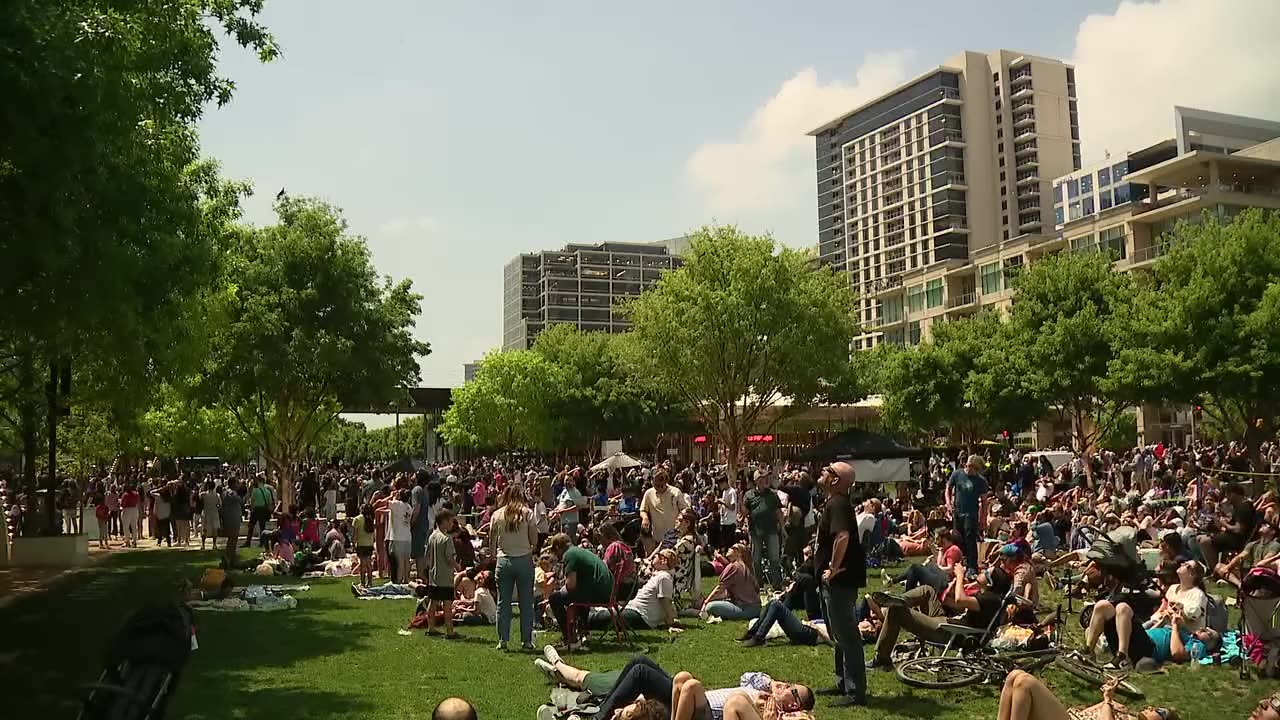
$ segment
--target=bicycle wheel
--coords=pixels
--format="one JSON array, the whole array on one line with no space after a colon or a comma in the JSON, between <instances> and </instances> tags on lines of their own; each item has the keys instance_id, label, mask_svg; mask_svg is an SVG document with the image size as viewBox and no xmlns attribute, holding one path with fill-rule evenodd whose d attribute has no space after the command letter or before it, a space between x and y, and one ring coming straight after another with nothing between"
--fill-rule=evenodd
<instances>
[{"instance_id":1,"label":"bicycle wheel","mask_svg":"<svg viewBox=\"0 0 1280 720\"><path fill-rule=\"evenodd\" d=\"M985 664L962 657L922 657L906 661L896 666L896 673L899 680L906 685L917 688L939 690L954 689L977 684L985 680L988 674L988 670Z\"/></svg>"},{"instance_id":2,"label":"bicycle wheel","mask_svg":"<svg viewBox=\"0 0 1280 720\"><path fill-rule=\"evenodd\" d=\"M1054 664L1059 668L1096 688L1101 686L1117 675L1103 668L1097 663L1085 657L1073 653L1060 655L1055 659ZM1140 699L1144 697L1145 693L1126 678L1117 685L1116 692L1121 695L1133 699Z\"/></svg>"}]
</instances>

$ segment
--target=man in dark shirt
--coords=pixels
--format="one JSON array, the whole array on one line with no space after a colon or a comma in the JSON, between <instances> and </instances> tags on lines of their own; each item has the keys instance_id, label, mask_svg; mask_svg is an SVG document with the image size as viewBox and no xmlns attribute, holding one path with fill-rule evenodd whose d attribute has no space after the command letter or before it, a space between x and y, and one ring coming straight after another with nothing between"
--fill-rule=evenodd
<instances>
[{"instance_id":1,"label":"man in dark shirt","mask_svg":"<svg viewBox=\"0 0 1280 720\"><path fill-rule=\"evenodd\" d=\"M769 471L762 469L755 472L755 487L746 494L744 503L749 515L749 528L754 568L757 578L767 578L771 586L778 589L781 583L780 548L782 517L781 501L777 493L769 484Z\"/></svg>"},{"instance_id":2,"label":"man in dark shirt","mask_svg":"<svg viewBox=\"0 0 1280 720\"><path fill-rule=\"evenodd\" d=\"M837 686L818 693L842 696L832 706L850 706L865 705L867 701L866 680L862 643L855 608L857 604L859 591L866 583L865 555L856 532L857 523L849 492L855 478L854 467L841 461L823 469L821 482L828 496L817 530L817 551L815 557L815 570L821 582L825 617L831 639L835 646L835 669Z\"/></svg>"},{"instance_id":3,"label":"man in dark shirt","mask_svg":"<svg viewBox=\"0 0 1280 720\"><path fill-rule=\"evenodd\" d=\"M237 559L237 546L239 529L242 522L244 498L240 493L241 489L239 480L233 477L228 480L227 488L221 499L220 513L221 529L226 539L225 556L225 569L229 571L233 570Z\"/></svg>"},{"instance_id":4,"label":"man in dark shirt","mask_svg":"<svg viewBox=\"0 0 1280 720\"><path fill-rule=\"evenodd\" d=\"M1232 506L1232 519L1230 525L1217 534L1211 535L1207 533L1198 538L1206 567L1216 568L1221 555L1232 556L1243 550L1245 545L1251 540L1257 525L1257 513L1252 501L1246 496L1242 487L1236 483L1225 488L1226 498ZM1206 530L1212 531L1213 527Z\"/></svg>"}]
</instances>

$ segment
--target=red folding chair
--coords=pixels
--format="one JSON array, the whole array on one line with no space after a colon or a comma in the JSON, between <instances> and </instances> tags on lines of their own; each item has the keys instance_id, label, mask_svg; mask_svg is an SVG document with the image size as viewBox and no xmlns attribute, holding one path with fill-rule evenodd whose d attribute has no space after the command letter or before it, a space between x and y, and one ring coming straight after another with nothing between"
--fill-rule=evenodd
<instances>
[{"instance_id":1,"label":"red folding chair","mask_svg":"<svg viewBox=\"0 0 1280 720\"><path fill-rule=\"evenodd\" d=\"M566 617L566 636L572 638L577 637L574 633L575 617L577 610L581 609L588 615L593 608L603 608L609 612L612 627L615 639L621 644L629 644L634 638L634 632L627 627L621 614L625 606L625 601L619 601L619 583L615 580L611 590L611 598L605 603L572 603L567 606ZM582 627L581 640L586 641L589 637L589 622L583 622Z\"/></svg>"}]
</instances>

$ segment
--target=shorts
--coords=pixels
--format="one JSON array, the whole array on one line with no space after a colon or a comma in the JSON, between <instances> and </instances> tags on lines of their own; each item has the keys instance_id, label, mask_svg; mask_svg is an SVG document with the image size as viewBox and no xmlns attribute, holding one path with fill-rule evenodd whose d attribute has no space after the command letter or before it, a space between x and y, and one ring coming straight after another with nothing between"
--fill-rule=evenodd
<instances>
[{"instance_id":1,"label":"shorts","mask_svg":"<svg viewBox=\"0 0 1280 720\"><path fill-rule=\"evenodd\" d=\"M407 540L399 540L391 542L391 553L396 556L397 560L408 560L411 556L411 542Z\"/></svg>"},{"instance_id":2,"label":"shorts","mask_svg":"<svg viewBox=\"0 0 1280 720\"><path fill-rule=\"evenodd\" d=\"M1233 555L1243 551L1247 539L1234 532L1223 532L1212 537L1211 541L1214 548L1220 555Z\"/></svg>"},{"instance_id":3,"label":"shorts","mask_svg":"<svg viewBox=\"0 0 1280 720\"><path fill-rule=\"evenodd\" d=\"M358 546L355 550L357 557L365 559L372 558L375 548L372 546Z\"/></svg>"},{"instance_id":4,"label":"shorts","mask_svg":"<svg viewBox=\"0 0 1280 720\"><path fill-rule=\"evenodd\" d=\"M426 598L433 601L452 601L455 597L455 588L452 586L445 586L429 585L426 590Z\"/></svg>"}]
</instances>

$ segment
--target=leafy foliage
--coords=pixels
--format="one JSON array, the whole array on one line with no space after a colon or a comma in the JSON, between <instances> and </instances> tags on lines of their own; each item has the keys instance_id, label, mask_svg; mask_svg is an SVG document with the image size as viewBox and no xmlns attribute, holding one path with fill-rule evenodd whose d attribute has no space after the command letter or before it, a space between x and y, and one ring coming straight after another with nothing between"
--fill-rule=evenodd
<instances>
[{"instance_id":1,"label":"leafy foliage","mask_svg":"<svg viewBox=\"0 0 1280 720\"><path fill-rule=\"evenodd\" d=\"M846 279L829 268L816 269L804 252L780 247L769 236L750 236L731 226L708 226L694 233L685 266L664 276L654 288L624 305L633 323L633 359L645 374L678 394L725 447L731 469L735 468L743 439L778 400L789 397L795 410L817 401L832 381L847 372L849 344L854 334L854 296Z\"/></svg>"},{"instance_id":2,"label":"leafy foliage","mask_svg":"<svg viewBox=\"0 0 1280 720\"><path fill-rule=\"evenodd\" d=\"M394 283L377 275L364 239L350 234L339 210L313 199L285 197L276 203L278 224L262 228L244 228L228 252L219 293L212 304L209 354L202 384L206 399L230 410L242 431L260 447L267 462L288 479L289 467L334 419L343 404L374 407L388 404L420 377L417 359L430 349L411 335L422 297L412 292L410 280Z\"/></svg>"},{"instance_id":3,"label":"leafy foliage","mask_svg":"<svg viewBox=\"0 0 1280 720\"><path fill-rule=\"evenodd\" d=\"M453 404L445 413L439 432L451 444L476 447L496 447L550 450L556 448L563 436L565 419L556 414L564 399L568 397L569 379L565 370L539 353L529 350L506 352L491 352L480 361L474 380L452 391Z\"/></svg>"},{"instance_id":4,"label":"leafy foliage","mask_svg":"<svg viewBox=\"0 0 1280 720\"><path fill-rule=\"evenodd\" d=\"M1244 436L1255 456L1264 433L1276 427L1280 395L1280 213L1250 209L1224 224L1206 213L1199 223L1179 223L1170 237L1170 251L1155 263L1150 286L1143 288L1135 305L1145 309L1141 350L1131 352L1133 365L1151 374L1161 373L1166 380L1159 398L1188 403L1199 400L1213 424L1237 437Z\"/></svg>"}]
</instances>

